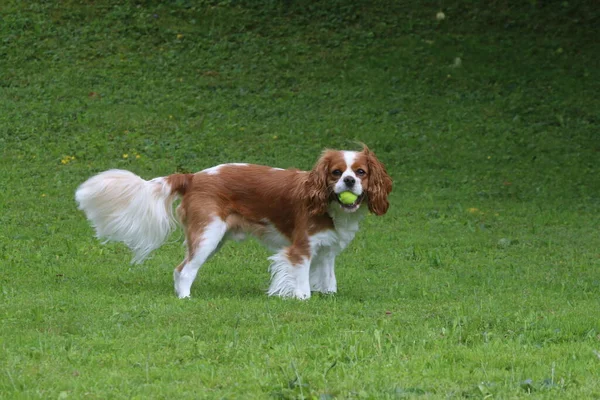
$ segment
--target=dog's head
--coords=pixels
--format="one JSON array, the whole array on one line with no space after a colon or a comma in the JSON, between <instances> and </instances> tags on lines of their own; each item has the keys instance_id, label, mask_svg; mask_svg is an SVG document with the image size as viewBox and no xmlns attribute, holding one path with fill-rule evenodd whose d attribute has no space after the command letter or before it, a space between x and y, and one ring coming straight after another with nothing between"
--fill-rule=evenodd
<instances>
[{"instance_id":1,"label":"dog's head","mask_svg":"<svg viewBox=\"0 0 600 400\"><path fill-rule=\"evenodd\" d=\"M388 196L392 189L392 181L384 166L367 146L363 146L362 151L347 151L325 150L309 174L307 193L309 200L309 207L312 214L321 214L326 212L330 203L335 202L346 212L351 213L357 211L366 200L371 212L377 215L384 215L389 207ZM339 195L344 192L351 192L356 196L356 200L350 203L340 201Z\"/></svg>"}]
</instances>

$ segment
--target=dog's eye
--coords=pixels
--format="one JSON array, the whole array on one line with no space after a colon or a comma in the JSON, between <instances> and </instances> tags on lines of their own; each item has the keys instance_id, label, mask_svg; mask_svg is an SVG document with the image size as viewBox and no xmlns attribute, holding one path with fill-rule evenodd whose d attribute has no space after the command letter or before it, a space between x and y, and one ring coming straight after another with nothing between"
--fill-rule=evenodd
<instances>
[{"instance_id":1,"label":"dog's eye","mask_svg":"<svg viewBox=\"0 0 600 400\"><path fill-rule=\"evenodd\" d=\"M364 176L366 173L363 169L359 169L356 171L356 175L360 176Z\"/></svg>"},{"instance_id":2,"label":"dog's eye","mask_svg":"<svg viewBox=\"0 0 600 400\"><path fill-rule=\"evenodd\" d=\"M338 177L342 175L342 171L338 169L337 169L333 171L332 170L332 175Z\"/></svg>"}]
</instances>

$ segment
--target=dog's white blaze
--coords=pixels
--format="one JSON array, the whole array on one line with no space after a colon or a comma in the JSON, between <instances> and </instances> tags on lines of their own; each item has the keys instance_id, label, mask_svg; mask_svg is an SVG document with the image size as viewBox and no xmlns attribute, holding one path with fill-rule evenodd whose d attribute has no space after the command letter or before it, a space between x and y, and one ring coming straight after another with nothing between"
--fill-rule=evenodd
<instances>
[{"instance_id":1,"label":"dog's white blaze","mask_svg":"<svg viewBox=\"0 0 600 400\"><path fill-rule=\"evenodd\" d=\"M356 159L357 153L356 151L343 151L342 153L348 169L346 169L352 171L351 168Z\"/></svg>"},{"instance_id":2,"label":"dog's white blaze","mask_svg":"<svg viewBox=\"0 0 600 400\"><path fill-rule=\"evenodd\" d=\"M342 152L346 165L346 169L342 174L338 181L335 185L334 192L338 194L345 191L350 191L358 196L362 194L363 190L360 178L356 176L356 175L352 169L352 166L356 160L358 153L354 151L344 151ZM343 179L348 176L350 176L356 180L356 184L349 190L345 184Z\"/></svg>"}]
</instances>

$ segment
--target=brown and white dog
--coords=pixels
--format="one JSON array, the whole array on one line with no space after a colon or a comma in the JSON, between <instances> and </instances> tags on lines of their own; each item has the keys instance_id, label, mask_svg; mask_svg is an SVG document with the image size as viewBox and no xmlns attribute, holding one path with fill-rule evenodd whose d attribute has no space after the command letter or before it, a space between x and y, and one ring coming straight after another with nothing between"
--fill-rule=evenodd
<instances>
[{"instance_id":1,"label":"brown and white dog","mask_svg":"<svg viewBox=\"0 0 600 400\"><path fill-rule=\"evenodd\" d=\"M200 268L226 239L242 240L248 233L253 235L276 253L270 257L272 281L267 294L300 299L308 299L312 292L335 293L337 289L334 267L335 258L351 241L359 228L359 223L368 210L377 215L386 214L392 182L383 165L366 146L360 152L325 150L311 171L287 170L258 165L234 163L218 165L193 174L175 174L146 181L129 171L111 170L100 173L83 183L76 191L76 200L96 230L97 237L125 243L134 253L134 262L142 261L155 249L161 246L176 225L173 213L173 202L180 197L181 203L177 208L177 218L185 231L187 250L185 259L174 271L175 291L180 298L189 297L191 286ZM353 193L358 197L353 204L343 204L337 196L346 190Z\"/></svg>"}]
</instances>

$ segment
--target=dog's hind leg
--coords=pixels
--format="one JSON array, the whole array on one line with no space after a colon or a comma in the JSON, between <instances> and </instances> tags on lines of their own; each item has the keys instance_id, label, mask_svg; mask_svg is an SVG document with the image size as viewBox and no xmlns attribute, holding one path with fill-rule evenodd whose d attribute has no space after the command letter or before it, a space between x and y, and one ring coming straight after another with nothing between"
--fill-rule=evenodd
<instances>
[{"instance_id":1,"label":"dog's hind leg","mask_svg":"<svg viewBox=\"0 0 600 400\"><path fill-rule=\"evenodd\" d=\"M191 240L188 234L188 243L189 253L185 261L174 270L174 282L175 290L179 298L185 298L190 296L190 290L198 272L201 267L217 249L227 231L227 225L220 217L215 217L204 226L201 232L195 231L194 234L198 238L195 240Z\"/></svg>"}]
</instances>

